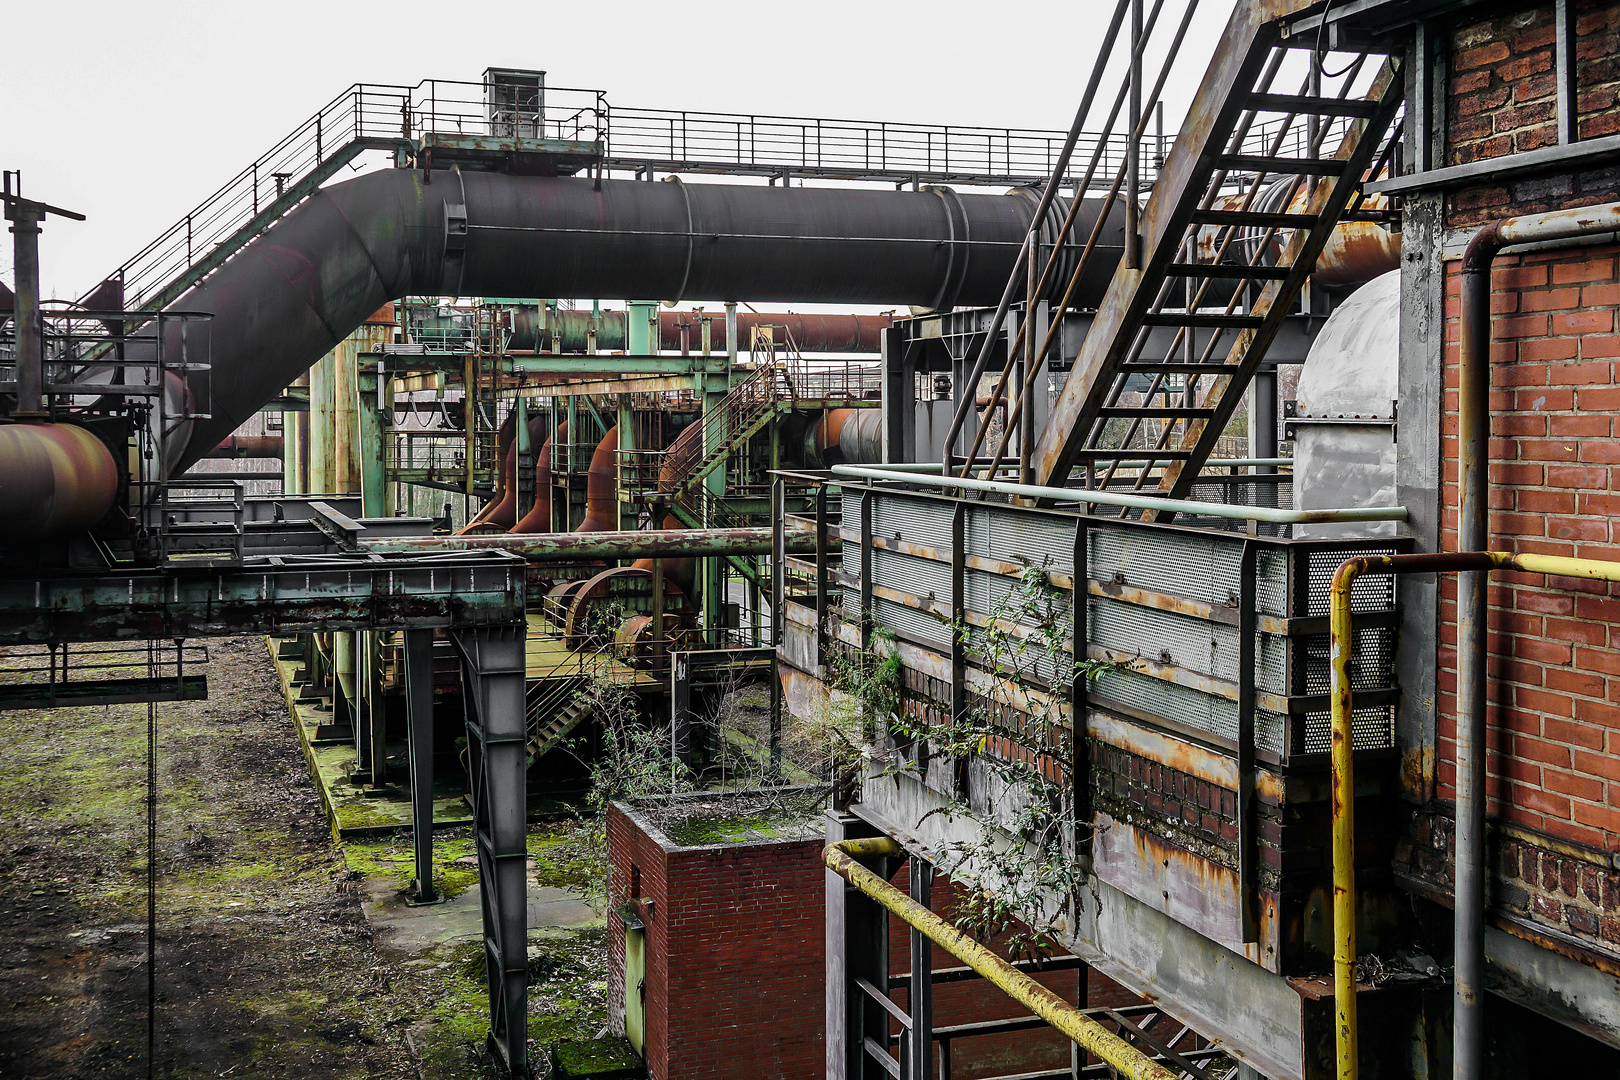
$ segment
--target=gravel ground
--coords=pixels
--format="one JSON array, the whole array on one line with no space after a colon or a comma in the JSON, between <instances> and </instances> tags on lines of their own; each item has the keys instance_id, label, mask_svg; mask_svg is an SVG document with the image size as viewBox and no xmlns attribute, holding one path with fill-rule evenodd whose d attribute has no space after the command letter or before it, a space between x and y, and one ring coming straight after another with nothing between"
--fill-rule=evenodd
<instances>
[{"instance_id":1,"label":"gravel ground","mask_svg":"<svg viewBox=\"0 0 1620 1080\"><path fill-rule=\"evenodd\" d=\"M467 1077L488 1073L479 1045L484 1028L480 960L458 962L457 947L411 962L380 947L360 908L361 878L334 843L292 729L262 638L210 641L209 700L157 705L159 793L156 1076L167 1077ZM0 958L0 1077L148 1076L144 812L147 706L0 712Z\"/></svg>"}]
</instances>

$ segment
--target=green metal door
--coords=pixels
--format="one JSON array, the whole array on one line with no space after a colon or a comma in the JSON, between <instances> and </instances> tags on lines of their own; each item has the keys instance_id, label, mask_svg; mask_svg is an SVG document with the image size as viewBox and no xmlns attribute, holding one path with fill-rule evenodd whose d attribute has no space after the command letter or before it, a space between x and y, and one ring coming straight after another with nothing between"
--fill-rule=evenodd
<instances>
[{"instance_id":1,"label":"green metal door","mask_svg":"<svg viewBox=\"0 0 1620 1080\"><path fill-rule=\"evenodd\" d=\"M627 1039L636 1053L645 1056L644 1044L645 1040L644 998L645 994L645 933L644 929L627 927L625 934L625 1031Z\"/></svg>"}]
</instances>

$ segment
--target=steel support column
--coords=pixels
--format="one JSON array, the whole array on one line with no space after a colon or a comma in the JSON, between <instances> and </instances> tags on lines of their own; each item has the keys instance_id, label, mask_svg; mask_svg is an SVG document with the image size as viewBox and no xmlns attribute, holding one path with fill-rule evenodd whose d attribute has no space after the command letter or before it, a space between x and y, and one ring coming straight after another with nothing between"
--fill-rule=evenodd
<instances>
[{"instance_id":1,"label":"steel support column","mask_svg":"<svg viewBox=\"0 0 1620 1080\"><path fill-rule=\"evenodd\" d=\"M417 903L430 903L438 899L432 876L433 850L433 786L434 782L433 737L434 675L432 663L433 632L425 630L403 631L405 693L407 710L409 775L412 807L414 866L415 872L410 891L412 900Z\"/></svg>"},{"instance_id":2,"label":"steel support column","mask_svg":"<svg viewBox=\"0 0 1620 1080\"><path fill-rule=\"evenodd\" d=\"M865 1039L868 1032L887 1032L888 1014L860 988L857 979L876 987L887 987L888 914L876 903L830 869L826 873L826 1080L888 1080L888 1073L866 1053ZM844 812L828 811L826 836L828 844L879 835L877 830L859 818Z\"/></svg>"},{"instance_id":3,"label":"steel support column","mask_svg":"<svg viewBox=\"0 0 1620 1080\"><path fill-rule=\"evenodd\" d=\"M482 910L486 973L491 1023L489 1044L494 1057L511 1077L528 1077L526 1037L527 979L526 898L525 622L451 632L462 659L467 701L466 726Z\"/></svg>"},{"instance_id":4,"label":"steel support column","mask_svg":"<svg viewBox=\"0 0 1620 1080\"><path fill-rule=\"evenodd\" d=\"M932 1047L933 1015L932 943L920 930L910 928L910 951L909 1013L911 1021L909 1045L903 1064L907 1080L930 1080L933 1060ZM910 897L922 907L931 907L931 889L934 870L932 864L920 856L912 855L909 859Z\"/></svg>"}]
</instances>

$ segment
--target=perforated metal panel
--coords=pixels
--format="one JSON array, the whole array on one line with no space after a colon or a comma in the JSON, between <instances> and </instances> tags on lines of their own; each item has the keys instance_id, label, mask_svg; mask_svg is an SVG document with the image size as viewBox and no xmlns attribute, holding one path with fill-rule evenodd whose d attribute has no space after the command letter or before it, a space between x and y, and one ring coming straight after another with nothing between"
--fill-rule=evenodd
<instances>
[{"instance_id":1,"label":"perforated metal panel","mask_svg":"<svg viewBox=\"0 0 1620 1080\"><path fill-rule=\"evenodd\" d=\"M1392 554L1395 549L1391 544L1371 544L1364 546L1313 549L1306 551L1307 615L1326 616L1329 612L1332 577L1343 562L1360 556ZM1362 575L1353 584L1351 590L1351 607L1353 612L1390 611L1395 603L1395 581L1392 575Z\"/></svg>"},{"instance_id":2,"label":"perforated metal panel","mask_svg":"<svg viewBox=\"0 0 1620 1080\"><path fill-rule=\"evenodd\" d=\"M1352 745L1356 750L1386 748L1393 745L1394 707L1386 706L1355 707L1352 712ZM1307 713L1304 725L1304 753L1328 753L1331 749L1331 713L1327 711Z\"/></svg>"},{"instance_id":3,"label":"perforated metal panel","mask_svg":"<svg viewBox=\"0 0 1620 1080\"><path fill-rule=\"evenodd\" d=\"M871 559L873 585L892 588L923 599L927 599L948 608L950 603L951 587L950 566L940 562L882 549L873 549Z\"/></svg>"},{"instance_id":4,"label":"perforated metal panel","mask_svg":"<svg viewBox=\"0 0 1620 1080\"><path fill-rule=\"evenodd\" d=\"M975 506L969 510L964 522L964 544L966 554L1028 564L1066 573L1073 572L1075 520L987 506Z\"/></svg>"},{"instance_id":5,"label":"perforated metal panel","mask_svg":"<svg viewBox=\"0 0 1620 1080\"><path fill-rule=\"evenodd\" d=\"M1088 540L1088 576L1093 580L1175 595L1220 606L1235 603L1240 583L1241 542L1223 537L1120 526L1090 528Z\"/></svg>"},{"instance_id":6,"label":"perforated metal panel","mask_svg":"<svg viewBox=\"0 0 1620 1080\"><path fill-rule=\"evenodd\" d=\"M1240 565L1245 544L1255 544L1255 574L1250 590L1257 615L1296 619L1326 615L1331 575L1347 557L1399 550L1398 543L1373 540L1342 544L1271 541L1229 532L1147 527L1105 518L1088 518L1087 576L1094 581L1231 609L1244 600ZM1239 641L1236 625L1105 596L1087 599L1088 643L1229 683L1238 682ZM1072 569L1074 517L973 500L964 504L964 554L1063 571ZM1237 735L1237 703L1227 697L1135 670L1105 672L1092 684L1096 695L1148 716L1233 741ZM1301 694L1323 699L1329 690L1326 637L1260 631L1255 644L1253 681L1256 691L1292 698L1297 711ZM944 560L950 558L952 503L881 491L873 495L874 534L933 547ZM874 584L897 589L943 611L950 604L950 564L875 548L870 555ZM1256 709L1255 747L1273 754L1324 752L1330 743L1326 709L1288 716ZM1393 688L1396 633L1389 627L1358 628L1351 680L1359 692ZM951 648L950 629L943 617L875 597L874 619L907 639L944 654ZM968 612L1004 615L1016 603L1017 577L967 567L961 584ZM1357 748L1392 746L1393 707L1362 705L1354 716ZM1357 583L1353 608L1361 613L1393 610L1394 584L1388 577L1364 576ZM1032 644L1015 662L1024 673L1046 682L1069 667ZM982 628L974 627L965 644L972 664L983 666L987 640ZM858 497L853 491L845 497L845 521L859 521ZM1065 610L1053 614L1066 629L1070 614ZM1289 732L1302 734L1302 741L1290 745Z\"/></svg>"},{"instance_id":7,"label":"perforated metal panel","mask_svg":"<svg viewBox=\"0 0 1620 1080\"><path fill-rule=\"evenodd\" d=\"M1396 630L1385 627L1365 627L1353 631L1354 648L1349 663L1349 672L1352 689L1358 691L1386 688L1394 684L1394 657ZM1326 635L1311 635L1297 639L1297 652L1304 657L1301 693L1326 694L1331 691L1330 638Z\"/></svg>"},{"instance_id":8,"label":"perforated metal panel","mask_svg":"<svg viewBox=\"0 0 1620 1080\"><path fill-rule=\"evenodd\" d=\"M898 537L903 540L948 551L951 545L951 509L947 504L885 495L874 499L872 518L872 528L874 535L886 538Z\"/></svg>"},{"instance_id":9,"label":"perforated metal panel","mask_svg":"<svg viewBox=\"0 0 1620 1080\"><path fill-rule=\"evenodd\" d=\"M1088 605L1088 635L1092 644L1235 682L1238 676L1236 630L1203 620L1102 598L1093 598Z\"/></svg>"},{"instance_id":10,"label":"perforated metal panel","mask_svg":"<svg viewBox=\"0 0 1620 1080\"><path fill-rule=\"evenodd\" d=\"M1091 683L1093 692L1101 699L1114 701L1151 715L1174 718L1180 724L1232 740L1237 738L1237 710L1234 702L1130 670L1101 672Z\"/></svg>"},{"instance_id":11,"label":"perforated metal panel","mask_svg":"<svg viewBox=\"0 0 1620 1080\"><path fill-rule=\"evenodd\" d=\"M876 624L886 628L911 641L943 650L950 650L950 631L947 624L925 612L875 596L873 601L872 614Z\"/></svg>"}]
</instances>

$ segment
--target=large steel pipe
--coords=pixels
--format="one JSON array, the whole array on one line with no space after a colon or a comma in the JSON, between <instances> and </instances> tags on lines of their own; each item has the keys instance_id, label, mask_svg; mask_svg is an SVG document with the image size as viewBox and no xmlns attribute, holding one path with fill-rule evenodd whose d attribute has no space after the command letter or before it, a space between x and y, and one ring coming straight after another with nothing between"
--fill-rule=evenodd
<instances>
[{"instance_id":1,"label":"large steel pipe","mask_svg":"<svg viewBox=\"0 0 1620 1080\"><path fill-rule=\"evenodd\" d=\"M737 318L740 347L746 348L755 326L784 327L801 352L876 354L880 351L880 332L894 323L891 315L765 313L739 312ZM563 353L585 352L593 314L583 310L546 310L536 305L515 307L507 349L546 352L554 345ZM680 350L683 346L692 354L701 353L701 315L691 311L663 311L659 313L659 334L661 350ZM600 352L621 351L627 349L625 309L607 309L600 314L595 345ZM724 313L711 313L710 348L714 354L726 351Z\"/></svg>"},{"instance_id":2,"label":"large steel pipe","mask_svg":"<svg viewBox=\"0 0 1620 1080\"><path fill-rule=\"evenodd\" d=\"M915 192L608 181L469 173L391 169L325 187L176 302L176 309L213 311L208 418L197 420L173 471L189 467L386 302L404 295L550 296L893 304L932 307L992 303L1000 295L1035 210L1034 200L1020 195L961 194L945 189ZM1082 305L1101 297L1117 260L1119 230L1111 227L1078 300ZM1084 237L1093 225L1083 206L1077 233ZM1060 200L1047 212L1061 217L1067 208Z\"/></svg>"},{"instance_id":3,"label":"large steel pipe","mask_svg":"<svg viewBox=\"0 0 1620 1080\"><path fill-rule=\"evenodd\" d=\"M4 521L6 544L15 547L27 542L57 539L82 531L106 514L118 492L118 467L106 446L86 429L66 424L23 423L0 425L0 520Z\"/></svg>"},{"instance_id":4,"label":"large steel pipe","mask_svg":"<svg viewBox=\"0 0 1620 1080\"><path fill-rule=\"evenodd\" d=\"M607 531L587 533L508 534L435 538L388 539L364 542L365 550L380 552L433 552L472 550L504 550L534 562L589 560L622 558L647 559L677 559L770 554L774 529L766 526L729 529L666 529L651 531ZM815 530L795 527L785 530L788 554L806 554L815 552ZM839 541L833 536L829 541L836 551Z\"/></svg>"}]
</instances>

